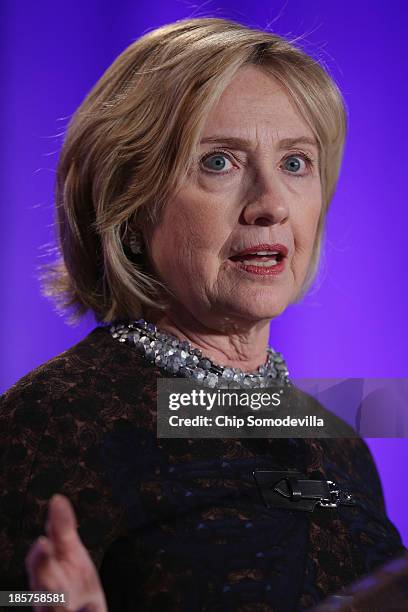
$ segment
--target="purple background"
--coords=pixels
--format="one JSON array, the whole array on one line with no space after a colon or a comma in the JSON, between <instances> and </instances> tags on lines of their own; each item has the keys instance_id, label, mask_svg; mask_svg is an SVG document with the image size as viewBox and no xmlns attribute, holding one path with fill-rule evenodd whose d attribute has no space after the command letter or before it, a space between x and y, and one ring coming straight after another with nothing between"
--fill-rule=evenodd
<instances>
[{"instance_id":1,"label":"purple background","mask_svg":"<svg viewBox=\"0 0 408 612\"><path fill-rule=\"evenodd\" d=\"M170 2L78 0L67 3L3 0L0 11L1 79L1 222L0 263L2 292L1 309L1 390L5 390L25 373L80 340L94 325L91 317L76 328L68 327L46 299L41 297L35 269L46 257L46 248L53 238L53 182L56 162L66 122L92 86L119 53L145 31L180 18L196 16L228 17L264 29L268 24L275 33L290 37L306 34L304 49L323 61L340 86L349 109L350 127L340 180L329 216L327 240L321 274L314 290L302 303L291 308L271 325L271 344L285 355L293 377L406 377L407 258L405 244L408 213L406 202L407 170L404 145L407 137L406 21L408 16L408 4L393 0L328 2L320 0L202 2L201 9L189 1ZM408 544L408 520L404 465L408 462L408 440L370 439L368 443L373 452L383 481L389 514Z\"/></svg>"}]
</instances>

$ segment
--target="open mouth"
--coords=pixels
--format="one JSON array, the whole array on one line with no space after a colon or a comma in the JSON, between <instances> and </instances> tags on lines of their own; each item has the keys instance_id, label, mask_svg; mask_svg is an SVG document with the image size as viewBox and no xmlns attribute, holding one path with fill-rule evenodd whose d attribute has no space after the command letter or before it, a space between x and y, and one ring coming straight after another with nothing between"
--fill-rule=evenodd
<instances>
[{"instance_id":1,"label":"open mouth","mask_svg":"<svg viewBox=\"0 0 408 612\"><path fill-rule=\"evenodd\" d=\"M278 251L259 251L259 252L247 254L240 255L236 255L229 258L232 262L238 262L246 266L254 266L267 268L268 267L273 267L277 265L283 261L284 257L283 253Z\"/></svg>"}]
</instances>

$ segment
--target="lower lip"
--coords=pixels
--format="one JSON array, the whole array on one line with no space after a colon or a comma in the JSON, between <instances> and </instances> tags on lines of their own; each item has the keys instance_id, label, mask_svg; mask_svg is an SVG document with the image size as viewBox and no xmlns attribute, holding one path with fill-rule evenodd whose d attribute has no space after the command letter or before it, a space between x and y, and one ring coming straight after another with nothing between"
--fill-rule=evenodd
<instances>
[{"instance_id":1,"label":"lower lip","mask_svg":"<svg viewBox=\"0 0 408 612\"><path fill-rule=\"evenodd\" d=\"M250 264L245 264L239 261L228 260L233 266L243 271L260 276L275 276L283 272L285 265L285 259L283 259L274 265L269 267L252 265Z\"/></svg>"}]
</instances>

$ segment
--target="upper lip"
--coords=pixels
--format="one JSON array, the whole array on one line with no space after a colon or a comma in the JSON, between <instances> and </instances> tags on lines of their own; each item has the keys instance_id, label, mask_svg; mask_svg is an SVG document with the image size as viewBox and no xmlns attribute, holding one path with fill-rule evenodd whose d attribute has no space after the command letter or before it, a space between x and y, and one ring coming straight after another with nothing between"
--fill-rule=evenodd
<instances>
[{"instance_id":1,"label":"upper lip","mask_svg":"<svg viewBox=\"0 0 408 612\"><path fill-rule=\"evenodd\" d=\"M240 256L261 251L266 251L277 252L282 257L286 257L288 254L288 249L285 245L278 243L271 244L269 243L261 243L256 245L249 247L241 251L233 253L232 257Z\"/></svg>"}]
</instances>

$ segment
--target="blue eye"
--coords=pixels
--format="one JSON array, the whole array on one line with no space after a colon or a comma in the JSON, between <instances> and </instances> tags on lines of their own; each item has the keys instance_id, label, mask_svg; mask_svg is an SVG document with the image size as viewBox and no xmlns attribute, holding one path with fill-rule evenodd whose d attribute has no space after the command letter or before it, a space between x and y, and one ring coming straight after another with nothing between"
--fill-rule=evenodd
<instances>
[{"instance_id":1,"label":"blue eye","mask_svg":"<svg viewBox=\"0 0 408 612\"><path fill-rule=\"evenodd\" d=\"M301 168L301 165L297 156L291 156L287 158L286 159L284 163L285 164L285 168L291 172L293 171L296 172Z\"/></svg>"},{"instance_id":2,"label":"blue eye","mask_svg":"<svg viewBox=\"0 0 408 612\"><path fill-rule=\"evenodd\" d=\"M203 166L208 170L217 172L225 170L227 161L225 154L219 153L215 153L217 154L212 154L205 157L202 161Z\"/></svg>"},{"instance_id":3,"label":"blue eye","mask_svg":"<svg viewBox=\"0 0 408 612\"><path fill-rule=\"evenodd\" d=\"M289 156L285 159L283 163L284 169L294 176L300 178L307 175L311 172L314 167L315 163L313 159L309 155L305 153L297 153ZM300 160L302 160L304 165L303 171L301 165ZM298 171L301 170L301 172Z\"/></svg>"}]
</instances>

